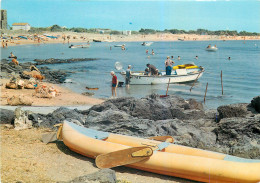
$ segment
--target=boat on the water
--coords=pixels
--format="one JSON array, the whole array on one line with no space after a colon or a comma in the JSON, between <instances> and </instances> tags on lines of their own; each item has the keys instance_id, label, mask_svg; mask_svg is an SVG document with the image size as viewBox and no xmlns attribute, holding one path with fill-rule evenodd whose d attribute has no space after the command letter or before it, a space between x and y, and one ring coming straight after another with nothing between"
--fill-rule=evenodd
<instances>
[{"instance_id":1,"label":"boat on the water","mask_svg":"<svg viewBox=\"0 0 260 183\"><path fill-rule=\"evenodd\" d=\"M124 44L120 45L114 45L114 47L121 47L126 45Z\"/></svg>"},{"instance_id":2,"label":"boat on the water","mask_svg":"<svg viewBox=\"0 0 260 183\"><path fill-rule=\"evenodd\" d=\"M56 136L58 139L63 140L64 144L73 151L91 158L96 158L96 163L99 168L119 166L116 164L110 164L109 159L126 166L142 170L160 174L178 177L204 182L208 182L229 183L233 182L240 183L256 183L260 181L260 160L256 160L246 159L215 152L173 144L173 138L169 136L165 136L168 138L156 137L146 139L98 131L80 126L68 121L64 121L63 125L60 126ZM134 150L134 152L128 156L122 156L122 153L129 152L129 150ZM145 149L153 152L147 152L137 151L135 149L145 148Z\"/></svg>"},{"instance_id":3,"label":"boat on the water","mask_svg":"<svg viewBox=\"0 0 260 183\"><path fill-rule=\"evenodd\" d=\"M101 40L93 39L93 42L101 42Z\"/></svg>"},{"instance_id":4,"label":"boat on the water","mask_svg":"<svg viewBox=\"0 0 260 183\"><path fill-rule=\"evenodd\" d=\"M149 46L154 43L152 42L144 42L140 45L145 46Z\"/></svg>"},{"instance_id":5,"label":"boat on the water","mask_svg":"<svg viewBox=\"0 0 260 183\"><path fill-rule=\"evenodd\" d=\"M213 51L214 52L218 50L218 48L214 46L210 46L212 47L208 47L204 50L209 51Z\"/></svg>"},{"instance_id":6,"label":"boat on the water","mask_svg":"<svg viewBox=\"0 0 260 183\"><path fill-rule=\"evenodd\" d=\"M131 71L131 75L130 82L131 85L152 85L157 84L176 83L181 83L190 82L195 80L199 78L203 75L204 69L203 67L199 67L193 64L186 64L182 65L174 66L171 75L166 75L166 71L158 72L161 74L157 75L148 75L143 71ZM126 76L126 72L124 71L120 73L125 79ZM170 78L170 83L169 81Z\"/></svg>"},{"instance_id":7,"label":"boat on the water","mask_svg":"<svg viewBox=\"0 0 260 183\"><path fill-rule=\"evenodd\" d=\"M88 44L84 44L80 45L70 45L69 48L89 48L91 46Z\"/></svg>"}]
</instances>

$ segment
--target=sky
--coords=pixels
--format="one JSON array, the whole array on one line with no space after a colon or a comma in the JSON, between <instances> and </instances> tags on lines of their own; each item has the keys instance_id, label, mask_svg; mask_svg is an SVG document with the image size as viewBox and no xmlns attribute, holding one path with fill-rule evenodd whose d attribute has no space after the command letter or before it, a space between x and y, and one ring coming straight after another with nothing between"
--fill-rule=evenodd
<instances>
[{"instance_id":1,"label":"sky","mask_svg":"<svg viewBox=\"0 0 260 183\"><path fill-rule=\"evenodd\" d=\"M108 0L104 1L98 0L0 0L1 4L1 9L7 9L8 24L11 26L13 23L24 22L28 23L34 27L47 27L56 24L70 28L74 27L95 28L107 28L115 30L140 30L140 28L161 30L168 29L172 29L195 30L201 28L211 30L232 30L254 32L260 33L260 0L249 0L245 1L239 0L172 0L164 1L156 0L150 1L146 0L142 1L136 0L131 1L121 0Z\"/></svg>"}]
</instances>

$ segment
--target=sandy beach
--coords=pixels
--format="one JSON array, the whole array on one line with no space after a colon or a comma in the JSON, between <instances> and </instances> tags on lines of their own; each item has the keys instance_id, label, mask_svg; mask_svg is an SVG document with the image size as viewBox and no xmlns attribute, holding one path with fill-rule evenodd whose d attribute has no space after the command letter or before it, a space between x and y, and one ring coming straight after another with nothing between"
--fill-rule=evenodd
<instances>
[{"instance_id":1,"label":"sandy beach","mask_svg":"<svg viewBox=\"0 0 260 183\"><path fill-rule=\"evenodd\" d=\"M103 102L103 100L86 96L73 92L72 91L57 84L45 83L41 83L44 85L48 86L52 86L59 91L60 94L55 97L49 98L39 98L33 95L36 91L33 89L9 89L5 88L5 84L10 80L7 79L2 79L0 80L3 85L1 87L1 101L0 101L2 106L8 105L7 102L7 98L9 98L13 96L17 96L22 95L29 98L33 100L32 106L65 106L86 105L92 105L99 104Z\"/></svg>"},{"instance_id":2,"label":"sandy beach","mask_svg":"<svg viewBox=\"0 0 260 183\"><path fill-rule=\"evenodd\" d=\"M222 41L231 40L260 40L260 36L227 36L207 35L185 34L171 34L167 33L159 34L160 33L155 34L141 35L143 34L123 35L116 35L102 34L86 33L64 32L65 33L59 32L46 32L45 34L52 36L57 36L57 39L53 39L46 37L42 35L36 35L42 37L40 41L32 39L11 39L8 40L8 46L12 46L28 44L38 44L59 43L70 44L79 42L84 43L93 42L93 39L102 41L103 42L136 42L159 41L205 41L224 40ZM16 34L7 34L10 36L16 37L20 35L27 36L32 38L34 34L30 34L28 33L24 34L20 34L14 33ZM63 36L70 36L69 40L66 38L64 42ZM1 47L3 47L2 45L1 43Z\"/></svg>"},{"instance_id":3,"label":"sandy beach","mask_svg":"<svg viewBox=\"0 0 260 183\"><path fill-rule=\"evenodd\" d=\"M47 145L41 142L41 134L51 131L47 129L30 129L18 131L7 126L1 126L1 168L6 171L1 171L1 178L3 183L18 182L46 182L50 183L60 181L68 181L74 178L96 172L99 170L95 165L95 160L82 156L71 151L61 142L47 144ZM169 183L188 183L195 182L178 178L160 175L124 167L117 167L119 168L114 168L118 181L122 183L144 183L148 182Z\"/></svg>"}]
</instances>

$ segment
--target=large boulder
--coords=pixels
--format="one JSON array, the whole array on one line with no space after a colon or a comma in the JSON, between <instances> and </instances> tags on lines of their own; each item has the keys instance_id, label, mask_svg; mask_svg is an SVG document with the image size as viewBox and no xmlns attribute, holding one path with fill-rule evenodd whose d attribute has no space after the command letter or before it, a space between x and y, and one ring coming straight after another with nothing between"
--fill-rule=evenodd
<instances>
[{"instance_id":1,"label":"large boulder","mask_svg":"<svg viewBox=\"0 0 260 183\"><path fill-rule=\"evenodd\" d=\"M13 106L23 105L24 106L31 106L33 102L33 100L32 99L28 97L23 95L18 95L20 96L13 96L8 98L7 100L7 104Z\"/></svg>"},{"instance_id":2,"label":"large boulder","mask_svg":"<svg viewBox=\"0 0 260 183\"><path fill-rule=\"evenodd\" d=\"M260 113L260 96L258 96L254 97L251 101L251 105L256 111Z\"/></svg>"},{"instance_id":3,"label":"large boulder","mask_svg":"<svg viewBox=\"0 0 260 183\"><path fill-rule=\"evenodd\" d=\"M15 130L21 130L31 128L33 127L33 122L28 118L29 114L33 114L32 113L31 111L24 111L19 107L17 108L16 108L14 112L15 116L14 124Z\"/></svg>"},{"instance_id":4,"label":"large boulder","mask_svg":"<svg viewBox=\"0 0 260 183\"><path fill-rule=\"evenodd\" d=\"M226 105L218 107L217 110L219 114L219 120L223 119L223 118L240 117L245 117L248 113L248 112L247 108L248 104L229 104L231 105Z\"/></svg>"},{"instance_id":5,"label":"large boulder","mask_svg":"<svg viewBox=\"0 0 260 183\"><path fill-rule=\"evenodd\" d=\"M0 109L0 116L1 116L0 120L0 124L13 124L14 122L14 111L5 109Z\"/></svg>"}]
</instances>

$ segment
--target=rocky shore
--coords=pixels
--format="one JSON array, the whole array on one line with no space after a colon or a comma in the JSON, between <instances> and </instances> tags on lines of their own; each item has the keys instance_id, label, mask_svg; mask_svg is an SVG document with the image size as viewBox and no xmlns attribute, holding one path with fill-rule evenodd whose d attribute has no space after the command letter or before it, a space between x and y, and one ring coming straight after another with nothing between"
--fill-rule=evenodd
<instances>
[{"instance_id":1,"label":"rocky shore","mask_svg":"<svg viewBox=\"0 0 260 183\"><path fill-rule=\"evenodd\" d=\"M201 103L199 103L193 99L185 100L176 96L170 96L166 98L161 98L157 95L151 95L142 99L128 98L119 98L108 100L99 105L95 105L87 110L68 109L64 107L59 108L52 113L46 114L34 113L27 111L22 111L18 107L13 115L11 111L1 109L1 123L10 123L15 125L19 129L35 127L36 128L41 127L54 128L53 125L61 123L66 120L98 130L121 134L141 137L145 138L150 136L167 135L173 136L177 144L209 150L246 158L260 159L260 113L259 115L260 96L255 97L249 104L234 104L217 107L217 110L204 110Z\"/></svg>"},{"instance_id":2,"label":"rocky shore","mask_svg":"<svg viewBox=\"0 0 260 183\"><path fill-rule=\"evenodd\" d=\"M49 59L44 59L46 60L39 59L35 59L33 64L32 62L21 63L18 65L16 65L10 61L6 59L2 59L0 63L1 73L1 77L3 77L7 78L16 75L14 76L19 76L23 79L30 79L30 76L24 74L23 72L26 71L30 71L30 67L33 65L37 66L40 65L38 68L41 73L41 74L45 76L45 81L48 82L52 83L57 84L63 83L66 79L73 71L63 70L52 70L46 66L45 65L53 64L70 63L79 62L90 61L94 61L98 59L94 58L82 58L62 59L57 59L51 58Z\"/></svg>"}]
</instances>

